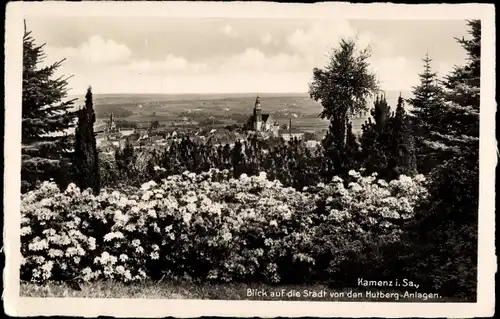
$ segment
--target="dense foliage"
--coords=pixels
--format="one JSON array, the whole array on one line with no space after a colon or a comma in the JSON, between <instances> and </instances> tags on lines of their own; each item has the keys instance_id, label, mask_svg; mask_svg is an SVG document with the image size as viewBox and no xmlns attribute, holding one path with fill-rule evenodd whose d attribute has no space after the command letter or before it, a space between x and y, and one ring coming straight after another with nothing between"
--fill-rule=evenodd
<instances>
[{"instance_id":1,"label":"dense foliage","mask_svg":"<svg viewBox=\"0 0 500 319\"><path fill-rule=\"evenodd\" d=\"M81 192L73 183L65 191L60 191L55 184L47 182L22 197L22 249L22 279L40 282L51 280L94 280L100 278L112 278L125 281L139 280L148 277L190 278L194 280L229 281L306 282L310 280L333 280L337 282L363 275L363 270L356 266L364 251L382 243L398 242L401 232L400 224L413 218L413 206L427 196L424 177L419 175L414 179L404 176L388 183L373 176L364 177L352 170L346 180L337 177L327 184L321 183L302 192L282 186L280 182L267 180L265 172L253 177L242 174L239 179L232 178L229 171L212 170L203 174L186 173L169 177L160 183L152 182L146 183L138 190L104 191L97 196L88 191Z\"/></svg>"},{"instance_id":2,"label":"dense foliage","mask_svg":"<svg viewBox=\"0 0 500 319\"><path fill-rule=\"evenodd\" d=\"M80 188L84 189L91 188L95 193L99 193L101 185L98 153L94 131L95 115L93 107L92 94L91 89L89 86L85 99L85 104L84 108L79 110L78 117L78 122L75 133L75 148L73 160L74 165L73 170L76 183Z\"/></svg>"},{"instance_id":3,"label":"dense foliage","mask_svg":"<svg viewBox=\"0 0 500 319\"><path fill-rule=\"evenodd\" d=\"M416 141L417 147L418 168L420 172L427 173L443 161L427 142L432 138L432 127L438 123L434 122L442 117L444 102L444 91L440 83L436 72L432 71L431 64L432 60L427 53L423 60L424 64L424 71L419 75L420 79L420 84L414 87L413 92L413 97L408 100L409 104L413 106L412 112L412 120L414 129L417 137Z\"/></svg>"},{"instance_id":4,"label":"dense foliage","mask_svg":"<svg viewBox=\"0 0 500 319\"><path fill-rule=\"evenodd\" d=\"M378 89L375 74L370 72L368 60L370 56L369 48L358 50L355 39L341 39L339 47L334 49L326 66L322 69L314 68L313 73L313 80L310 84L309 92L311 98L322 103L323 110L320 116L330 121L330 127L323 141L325 153L331 161L333 166L328 170L343 175L350 169L349 159L352 155L352 149L347 145L350 133L348 129L353 117L364 114L368 109L367 101Z\"/></svg>"},{"instance_id":5,"label":"dense foliage","mask_svg":"<svg viewBox=\"0 0 500 319\"><path fill-rule=\"evenodd\" d=\"M255 175L261 172L266 172L271 180L277 179L286 186L291 186L299 190L304 187L327 181L328 176L325 170L329 161L325 157L321 147L308 147L305 142L296 140L286 142L280 139L272 140L261 140L253 138L243 142L237 141L232 145L217 145L210 142L204 143L198 143L187 137L185 137L171 142L169 146L162 150L136 149L130 144L115 153L115 166L110 159L102 164L101 169L105 175L116 177L103 180L105 186L115 186L120 184L139 185L150 180L158 181L165 177L188 171L199 173L207 171L211 168L226 169L231 169L234 177L238 177L242 174Z\"/></svg>"},{"instance_id":6,"label":"dense foliage","mask_svg":"<svg viewBox=\"0 0 500 319\"><path fill-rule=\"evenodd\" d=\"M366 168L368 172L377 172L384 178L388 180L396 178L401 174L413 175L417 172L415 153L415 149L412 128L411 124L403 106L403 100L401 96L399 97L396 112L392 112L384 96L377 96L371 114L374 120L369 119L362 127L361 145L362 151L362 166Z\"/></svg>"},{"instance_id":7,"label":"dense foliage","mask_svg":"<svg viewBox=\"0 0 500 319\"><path fill-rule=\"evenodd\" d=\"M430 200L419 204L416 210L416 218L413 224L408 230L408 245L400 247L401 255L408 256L403 260L407 268L416 273L422 273L429 285L446 287L447 292L472 300L476 299L478 249L479 167L479 111L480 45L481 41L480 21L469 21L471 40L458 39L458 41L467 52L469 57L466 65L457 67L445 80L445 100L439 114L430 118L427 122L431 138L427 145L433 148L441 159L449 158L430 173Z\"/></svg>"}]
</instances>

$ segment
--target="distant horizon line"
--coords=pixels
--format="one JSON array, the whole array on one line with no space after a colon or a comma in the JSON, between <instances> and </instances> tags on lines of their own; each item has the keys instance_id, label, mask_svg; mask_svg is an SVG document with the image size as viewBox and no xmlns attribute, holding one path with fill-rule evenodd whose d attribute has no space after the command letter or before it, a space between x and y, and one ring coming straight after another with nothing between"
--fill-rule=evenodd
<instances>
[{"instance_id":1,"label":"distant horizon line","mask_svg":"<svg viewBox=\"0 0 500 319\"><path fill-rule=\"evenodd\" d=\"M170 93L158 92L136 92L132 93L120 92L114 92L94 93L92 94L111 95L141 95L145 94L156 95L194 95L227 94L250 94L248 95L255 94L259 95L280 94L310 94L307 92L182 92L176 93L168 92ZM70 95L86 95L84 94L67 94Z\"/></svg>"}]
</instances>

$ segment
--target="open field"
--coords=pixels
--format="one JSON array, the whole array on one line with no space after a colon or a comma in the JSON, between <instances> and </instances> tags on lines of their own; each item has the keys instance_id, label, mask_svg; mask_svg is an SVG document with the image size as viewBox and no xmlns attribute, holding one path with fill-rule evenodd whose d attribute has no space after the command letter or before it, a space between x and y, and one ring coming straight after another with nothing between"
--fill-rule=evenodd
<instances>
[{"instance_id":1,"label":"open field","mask_svg":"<svg viewBox=\"0 0 500 319\"><path fill-rule=\"evenodd\" d=\"M149 281L127 285L121 282L107 281L101 281L93 283L85 283L80 286L81 290L74 290L64 283L53 283L42 285L22 282L20 288L22 297L54 297L99 298L137 298L160 299L200 299L223 300L285 300L320 301L379 301L402 302L453 302L452 299L435 295L427 298L408 295L410 297L403 297L406 291L411 294L417 290L411 289L392 290L385 288L355 288L333 289L324 284L296 285L244 284L235 283L221 284L195 284L187 282ZM374 297L367 292L374 294L378 292L384 293L387 297ZM394 297L397 292L400 297ZM261 296L255 295L260 291ZM279 296L284 293L283 297Z\"/></svg>"}]
</instances>

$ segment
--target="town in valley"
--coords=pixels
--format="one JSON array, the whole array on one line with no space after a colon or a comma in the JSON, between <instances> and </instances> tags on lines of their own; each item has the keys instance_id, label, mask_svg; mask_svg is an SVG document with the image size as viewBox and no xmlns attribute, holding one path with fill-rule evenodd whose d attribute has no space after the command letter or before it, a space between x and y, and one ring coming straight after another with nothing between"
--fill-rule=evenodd
<instances>
[{"instance_id":1,"label":"town in valley","mask_svg":"<svg viewBox=\"0 0 500 319\"><path fill-rule=\"evenodd\" d=\"M123 149L128 143L137 149L150 148L162 149L167 147L171 142L187 137L196 142L203 143L210 141L215 145L234 145L234 141L243 141L256 136L260 139L289 141L295 139L303 141L311 148L316 147L323 137L328 128L328 120L320 119L321 104L314 101L306 93L302 94L292 93L288 94L280 93L255 94L247 93L245 94L165 95L159 94L142 95L126 94L95 95L94 100L97 118L94 128L97 144L102 153L112 154L118 149ZM359 134L362 125L369 115L353 120L353 130ZM390 91L386 94L390 105L396 105L397 97L402 92ZM410 95L410 91L403 94Z\"/></svg>"}]
</instances>

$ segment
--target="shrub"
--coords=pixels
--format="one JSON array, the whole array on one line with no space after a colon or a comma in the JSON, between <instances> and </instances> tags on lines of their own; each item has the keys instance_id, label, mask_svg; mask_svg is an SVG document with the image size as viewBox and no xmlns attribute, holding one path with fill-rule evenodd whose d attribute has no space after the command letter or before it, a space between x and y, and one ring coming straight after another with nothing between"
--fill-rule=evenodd
<instances>
[{"instance_id":1,"label":"shrub","mask_svg":"<svg viewBox=\"0 0 500 319\"><path fill-rule=\"evenodd\" d=\"M404 175L388 183L382 179L378 179L376 172L369 176L364 177L358 172L351 170L346 181L336 176L329 185L322 186L316 195L318 211L317 215L318 221L315 232L315 240L310 247L318 264L318 279L335 278L335 283L352 282L359 277L365 277L372 272L376 272L376 277L381 278L384 274L380 272L381 268L377 267L380 257L376 254L380 247L398 242L402 233L402 226L407 221L412 219L414 215L413 209L416 204L425 200L427 193L425 189L425 179L422 175L418 175L413 179Z\"/></svg>"},{"instance_id":2,"label":"shrub","mask_svg":"<svg viewBox=\"0 0 500 319\"><path fill-rule=\"evenodd\" d=\"M422 285L438 291L445 295L453 294L458 297L463 297L472 301L476 299L478 251L478 218L479 196L479 163L477 159L477 154L472 151L466 156L458 156L440 167L431 176L433 182L429 185L430 201L421 203L415 208L416 214L414 221L408 231L408 244L400 250L402 264L407 272L420 276Z\"/></svg>"},{"instance_id":3,"label":"shrub","mask_svg":"<svg viewBox=\"0 0 500 319\"><path fill-rule=\"evenodd\" d=\"M388 184L377 180L375 176L363 177L353 170L347 182L336 178L331 182L300 191L284 186L278 181L269 181L264 173L249 178L245 173L235 180L230 171L213 169L203 174L188 173L171 176L158 183L153 181L143 184L140 189L105 191L96 196L70 185L63 193L53 184L47 182L22 197L22 279L37 281L56 280L79 280L88 281L100 278L112 278L125 281L140 280L147 277L189 278L193 280L291 283L340 276L343 269L358 262L353 256L382 241L397 241L401 232L398 225L403 220L412 218L414 204L425 197L424 179L419 176L413 179L404 176Z\"/></svg>"}]
</instances>

